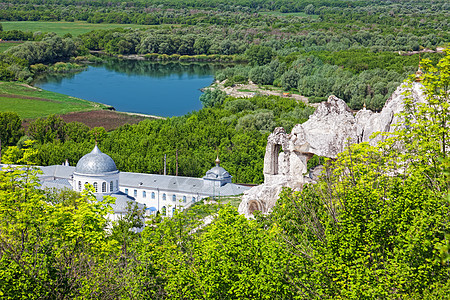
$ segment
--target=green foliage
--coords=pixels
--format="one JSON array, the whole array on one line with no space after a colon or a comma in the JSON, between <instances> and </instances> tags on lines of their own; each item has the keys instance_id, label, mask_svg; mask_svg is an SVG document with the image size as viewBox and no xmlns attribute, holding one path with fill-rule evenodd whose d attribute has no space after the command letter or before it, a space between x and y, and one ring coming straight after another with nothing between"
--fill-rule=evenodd
<instances>
[{"instance_id":1,"label":"green foliage","mask_svg":"<svg viewBox=\"0 0 450 300\"><path fill-rule=\"evenodd\" d=\"M119 291L113 288L115 278L106 272L109 262L115 262L114 254L117 250L115 241L108 241L105 229L107 222L105 216L110 211L109 200L97 202L90 191L78 197L62 197L48 196L36 187L36 171L28 169L10 169L6 172L0 172L0 230L1 234L0 251L0 290L3 299L76 298L87 298L99 286L103 287L102 291L117 295ZM98 296L105 295L100 292Z\"/></svg>"},{"instance_id":2,"label":"green foliage","mask_svg":"<svg viewBox=\"0 0 450 300\"><path fill-rule=\"evenodd\" d=\"M256 65L260 66L265 65L271 62L272 58L274 55L273 51L270 47L258 45L252 45L246 50L245 55L250 65Z\"/></svg>"},{"instance_id":3,"label":"green foliage","mask_svg":"<svg viewBox=\"0 0 450 300\"><path fill-rule=\"evenodd\" d=\"M20 118L17 113L9 112L0 112L0 140L3 147L5 146L16 145L20 138L23 134L22 126L22 122Z\"/></svg>"},{"instance_id":4,"label":"green foliage","mask_svg":"<svg viewBox=\"0 0 450 300\"><path fill-rule=\"evenodd\" d=\"M46 34L41 41L33 42L28 42L9 48L5 53L11 54L11 55L20 59L24 59L32 64L47 62L55 62L69 58L76 54L77 47L71 38L62 38L53 33L51 34Z\"/></svg>"},{"instance_id":5,"label":"green foliage","mask_svg":"<svg viewBox=\"0 0 450 300\"><path fill-rule=\"evenodd\" d=\"M225 92L222 91L218 89L208 89L200 96L200 100L204 108L210 108L221 105L225 99L226 95Z\"/></svg>"},{"instance_id":6,"label":"green foliage","mask_svg":"<svg viewBox=\"0 0 450 300\"><path fill-rule=\"evenodd\" d=\"M29 136L41 144L56 141L54 140L64 141L66 136L65 129L65 122L59 117L55 115L52 115L47 118L39 118L32 122L29 127L28 132Z\"/></svg>"},{"instance_id":7,"label":"green foliage","mask_svg":"<svg viewBox=\"0 0 450 300\"><path fill-rule=\"evenodd\" d=\"M351 146L333 162L328 161L323 179L316 185L307 187L301 192L284 191L270 219L273 225L281 228L299 267L293 282L301 285L303 293L310 293L316 297L356 299L367 298L433 298L444 294L449 282L448 263L445 259L448 246L449 185L448 164L446 145L449 133L448 114L449 54L434 67L427 61L423 62L425 73L423 82L427 97L425 103L418 103L413 99L405 100L405 110L400 116L403 121L398 130L374 147L364 143Z\"/></svg>"},{"instance_id":8,"label":"green foliage","mask_svg":"<svg viewBox=\"0 0 450 300\"><path fill-rule=\"evenodd\" d=\"M77 162L81 157L92 149L95 134L101 149L112 157L121 171L157 173L163 172L163 156L167 154L167 174L174 174L176 165L175 158L178 149L179 166L178 173L183 176L202 177L212 165L218 149L223 166L233 175L235 182L259 183L263 180L262 171L267 132L272 130L276 126L285 126L289 128L298 123L306 121L309 115L313 113L313 109L292 99L273 96L256 96L249 99L226 98L224 104L194 112L181 117L176 117L165 120L147 120L135 125L126 125L108 133L101 127L91 130L86 126L79 123L65 123L58 117L52 116L46 119L38 119L30 124L28 134L38 142L35 146L38 151L36 163L40 165L59 164L66 159L72 164Z\"/></svg>"}]
</instances>

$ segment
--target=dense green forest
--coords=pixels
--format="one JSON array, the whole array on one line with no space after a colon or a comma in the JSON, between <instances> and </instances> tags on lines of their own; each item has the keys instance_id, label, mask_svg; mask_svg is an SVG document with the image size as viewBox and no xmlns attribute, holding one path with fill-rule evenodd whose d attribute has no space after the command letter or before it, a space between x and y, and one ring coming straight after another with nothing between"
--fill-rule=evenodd
<instances>
[{"instance_id":1,"label":"dense green forest","mask_svg":"<svg viewBox=\"0 0 450 300\"><path fill-rule=\"evenodd\" d=\"M66 123L57 115L30 121L26 129L16 112L0 113L1 161L29 166L0 170L0 298L9 299L424 299L446 299L450 293L449 214L450 163L448 155L449 127L450 54L437 53L437 47L449 47L449 1L301 0L240 0L234 1L164 0L148 1L8 0L0 4L0 21L56 21L154 25L140 29L122 28L93 31L79 35L0 29L0 40L24 42L0 53L0 80L30 83L43 72L63 72L82 69L83 63L104 60L103 55L93 56L93 51L115 56L136 55L150 61L208 61L237 63L217 70L215 77L226 86L253 81L262 89L276 87L307 96L310 102L320 101L332 94L342 98L354 109L360 109L365 102L370 109L379 110L395 88L417 69L421 57L427 102L417 105L408 97L401 118L406 123L375 148L365 143L351 146L335 160L326 160L323 176L316 185L305 185L301 191L284 190L272 212L247 221L231 203L198 203L171 218L151 217L140 234L133 229L143 227L141 211L131 205L123 218L111 223L107 217L114 199L95 200L93 190L83 192L41 190L32 165L60 164L68 158L72 165L92 149L95 137L103 151L112 157L121 171L162 173L164 153L168 155L168 174L175 174L175 155L178 151L179 175L200 177L212 166L218 152L223 166L233 175L234 182L259 183L263 181L263 159L268 134L277 126L284 126L287 131L313 114L313 108L289 98L257 95L248 99L235 99L216 89L207 89L201 97L202 109L180 117L144 121L135 125L126 125L110 132L101 127L91 128L78 122ZM213 215L213 222L203 228L203 218ZM154 66L143 61L143 71Z\"/></svg>"},{"instance_id":2,"label":"dense green forest","mask_svg":"<svg viewBox=\"0 0 450 300\"><path fill-rule=\"evenodd\" d=\"M138 220L142 212L130 206L129 213L106 230L109 198L96 202L91 190L83 193L44 191L36 188L35 171L30 167L0 172L0 296L7 299L218 299L446 299L450 291L449 217L450 165L448 154L450 99L450 53L435 66L428 60L423 61L426 102L419 105L407 96L401 118L406 122L375 148L367 143L352 145L335 160L326 161L324 175L318 184L305 186L302 191L283 190L273 212L247 220L229 204L197 204L171 218L153 217L141 233L136 233L130 228L143 226ZM24 143L21 163L26 163L39 157L41 150ZM214 214L213 223L202 228L203 217ZM226 100L222 104L229 109L240 106L239 102ZM58 133L52 132L48 139L63 138ZM214 98L221 103L219 97L204 99L207 104ZM262 105L257 103L246 103L245 107ZM12 120L18 120L13 115L7 115ZM14 143L17 137L13 136L10 141Z\"/></svg>"},{"instance_id":3,"label":"dense green forest","mask_svg":"<svg viewBox=\"0 0 450 300\"><path fill-rule=\"evenodd\" d=\"M65 21L81 20L96 23L132 23L158 25L145 29L125 29L96 30L76 37L69 35L59 37L41 32L1 31L0 38L8 40L29 40L3 53L0 79L31 81L34 75L43 69L33 66L40 63L51 64L78 55L84 56L91 50L117 55L139 54L150 60L205 61L231 61L248 62L248 66L215 74L219 81L227 80L228 86L250 80L261 85L272 85L310 97L312 102L321 101L332 93L342 98L354 109L360 109L365 101L370 109L379 110L397 85L418 67L419 55L401 56L398 51L417 51L424 48L435 49L439 46L445 46L450 40L450 34L448 22L449 8L447 1L318 1L240 1L229 4L222 1L151 1L124 2L114 1L52 1L43 3L25 0L13 1L0 12L0 20ZM426 52L425 57L436 61L443 55ZM61 48L53 52L57 44ZM17 62L17 58L26 60Z\"/></svg>"},{"instance_id":4,"label":"dense green forest","mask_svg":"<svg viewBox=\"0 0 450 300\"><path fill-rule=\"evenodd\" d=\"M94 132L101 149L112 157L121 171L162 174L163 168L163 158L165 153L168 157L167 174L175 174L175 154L178 150L179 167L178 174L182 176L202 177L213 164L218 153L223 165L233 176L234 182L249 183L261 183L263 179L262 168L267 136L276 126L282 126L290 130L295 124L305 122L315 109L291 99L273 96L269 97L258 96L250 99L235 99L217 91L207 91L202 98L205 108L181 117L175 117L165 120L161 119L144 121L136 125L125 125L109 133L102 128L89 129L86 125L76 122L66 123L57 116L36 119L29 126L27 136L20 137L24 130L16 126L0 137L5 146L19 143L19 147L12 147L4 153L2 157L9 157L10 161L18 163L22 156L24 142L29 139L36 141L34 148L39 152L32 161L39 165L48 165L59 164L68 158L71 164L75 164L80 158L91 150L93 144ZM19 116L9 113L0 113L0 118L6 120L17 120Z\"/></svg>"}]
</instances>

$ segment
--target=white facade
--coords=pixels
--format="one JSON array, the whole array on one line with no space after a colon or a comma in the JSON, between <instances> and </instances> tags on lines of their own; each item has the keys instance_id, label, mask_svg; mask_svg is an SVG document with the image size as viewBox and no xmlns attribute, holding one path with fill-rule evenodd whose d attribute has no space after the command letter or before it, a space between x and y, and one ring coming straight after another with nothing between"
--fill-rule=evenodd
<instances>
[{"instance_id":1,"label":"white facade","mask_svg":"<svg viewBox=\"0 0 450 300\"><path fill-rule=\"evenodd\" d=\"M174 209L184 210L185 207L189 206L198 201L210 196L199 193L189 193L176 190L171 190L156 188L148 188L131 186L123 185L119 186L120 191L136 199L137 202L144 204L153 211L160 211L164 215L165 210L167 215L172 215Z\"/></svg>"},{"instance_id":2,"label":"white facade","mask_svg":"<svg viewBox=\"0 0 450 300\"><path fill-rule=\"evenodd\" d=\"M42 187L67 188L80 192L84 189L86 184L91 184L95 189L97 198L101 199L104 195L110 195L116 199L116 203L112 206L114 210L114 215L110 216L110 220L116 220L126 213L128 202L136 202L140 208L147 208L147 214L155 214L159 211L163 215L172 216L175 209L184 210L194 203L204 198L222 196L239 195L251 187L231 183L231 175L219 165L219 159L216 160L216 166L210 169L203 178L124 172L119 172L112 158L105 154L95 145L94 149L80 159L75 167L69 166L68 164L40 167L43 173L40 177Z\"/></svg>"},{"instance_id":3,"label":"white facade","mask_svg":"<svg viewBox=\"0 0 450 300\"><path fill-rule=\"evenodd\" d=\"M85 174L81 174L74 172L73 175L73 180L72 185L74 190L79 192L83 191L86 184L90 184L93 186L97 193L114 193L119 191L119 173L118 171L113 174L91 174L89 175Z\"/></svg>"}]
</instances>

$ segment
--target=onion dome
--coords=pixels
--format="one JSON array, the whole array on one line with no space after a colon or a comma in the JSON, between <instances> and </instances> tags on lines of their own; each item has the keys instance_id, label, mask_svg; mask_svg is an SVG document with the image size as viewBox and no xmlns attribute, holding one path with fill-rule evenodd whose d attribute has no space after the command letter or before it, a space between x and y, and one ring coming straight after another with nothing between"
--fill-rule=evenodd
<instances>
[{"instance_id":1,"label":"onion dome","mask_svg":"<svg viewBox=\"0 0 450 300\"><path fill-rule=\"evenodd\" d=\"M82 174L103 174L112 172L116 172L118 171L115 163L113 159L108 155L101 152L97 145L95 145L94 149L89 153L83 156L78 162L76 166L75 172Z\"/></svg>"},{"instance_id":2,"label":"onion dome","mask_svg":"<svg viewBox=\"0 0 450 300\"><path fill-rule=\"evenodd\" d=\"M219 181L226 180L231 182L231 175L222 167L220 167L220 161L218 157L217 157L216 161L215 159L216 166L207 171L206 174L203 178L209 180L217 180Z\"/></svg>"}]
</instances>

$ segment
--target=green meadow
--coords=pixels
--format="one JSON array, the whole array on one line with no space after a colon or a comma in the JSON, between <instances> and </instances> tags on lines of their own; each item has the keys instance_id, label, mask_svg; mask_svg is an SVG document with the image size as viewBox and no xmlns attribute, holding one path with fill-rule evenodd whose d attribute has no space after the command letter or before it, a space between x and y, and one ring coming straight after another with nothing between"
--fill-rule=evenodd
<instances>
[{"instance_id":1,"label":"green meadow","mask_svg":"<svg viewBox=\"0 0 450 300\"><path fill-rule=\"evenodd\" d=\"M4 21L6 22L1 22L5 31L10 30L33 31L32 32L40 31L43 32L54 32L61 36L67 33L69 33L75 36L94 30L104 29L119 28L148 28L152 26L148 25L124 24L94 24L88 23L84 21L68 22L55 22L33 21Z\"/></svg>"},{"instance_id":2,"label":"green meadow","mask_svg":"<svg viewBox=\"0 0 450 300\"><path fill-rule=\"evenodd\" d=\"M44 90L24 84L12 82L0 82L0 112L10 111L17 112L22 119L34 118L47 116L53 114L63 114L76 111L85 111L106 108L107 106L105 105L65 95Z\"/></svg>"},{"instance_id":3,"label":"green meadow","mask_svg":"<svg viewBox=\"0 0 450 300\"><path fill-rule=\"evenodd\" d=\"M0 52L3 52L9 48L13 46L15 46L19 44L21 44L21 42L0 42Z\"/></svg>"}]
</instances>

